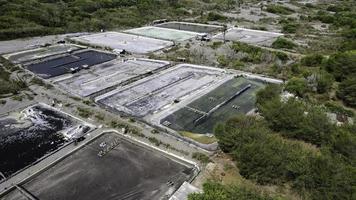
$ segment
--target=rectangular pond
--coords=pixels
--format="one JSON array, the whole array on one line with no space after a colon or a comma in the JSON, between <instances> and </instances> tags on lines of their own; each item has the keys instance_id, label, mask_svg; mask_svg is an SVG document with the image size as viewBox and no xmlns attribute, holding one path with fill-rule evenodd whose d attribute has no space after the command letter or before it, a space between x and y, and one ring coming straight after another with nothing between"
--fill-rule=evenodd
<instances>
[{"instance_id":1,"label":"rectangular pond","mask_svg":"<svg viewBox=\"0 0 356 200\"><path fill-rule=\"evenodd\" d=\"M163 71L153 76L148 77L122 88L117 89L98 97L96 101L105 106L117 111L123 112L134 116L141 117L157 112L167 106L177 103L182 99L187 98L195 93L200 92L226 78L225 71L220 69L186 64L181 64Z\"/></svg>"},{"instance_id":2,"label":"rectangular pond","mask_svg":"<svg viewBox=\"0 0 356 200\"><path fill-rule=\"evenodd\" d=\"M144 27L132 29L124 31L125 33L129 33L148 37L159 39L181 42L187 40L195 38L195 37L200 34L196 32L187 31L172 29L156 27L152 26L147 26L149 27Z\"/></svg>"},{"instance_id":3,"label":"rectangular pond","mask_svg":"<svg viewBox=\"0 0 356 200\"><path fill-rule=\"evenodd\" d=\"M210 92L171 114L161 119L160 124L177 131L184 131L203 134L209 133L213 133L213 130L216 124L225 122L225 121L234 116L241 114L245 114L255 108L255 95L258 90L264 87L263 83L257 81L246 79L241 77L229 80Z\"/></svg>"},{"instance_id":4,"label":"rectangular pond","mask_svg":"<svg viewBox=\"0 0 356 200\"><path fill-rule=\"evenodd\" d=\"M56 111L50 107L43 104L37 104L23 110L20 112L13 112L6 116L0 118L0 170L7 178L18 171L32 164L44 156L54 151L64 145L69 138L78 134L84 134L89 131L90 131L91 127L86 125L79 121L61 112Z\"/></svg>"},{"instance_id":5,"label":"rectangular pond","mask_svg":"<svg viewBox=\"0 0 356 200\"><path fill-rule=\"evenodd\" d=\"M103 33L99 33L87 35L79 37L72 38L72 40L85 44L93 46L108 47L114 50L124 50L131 53L141 54L145 54L157 51L166 48L173 46L173 42L146 37L135 35L117 32L105 32Z\"/></svg>"},{"instance_id":6,"label":"rectangular pond","mask_svg":"<svg viewBox=\"0 0 356 200\"><path fill-rule=\"evenodd\" d=\"M71 71L71 68L77 68L79 70L85 67L89 67L98 64L106 62L114 59L117 57L116 55L98 51L88 50L89 51L78 52L68 55L51 59L39 60L35 63L24 66L29 70L39 76L46 79L72 72Z\"/></svg>"},{"instance_id":7,"label":"rectangular pond","mask_svg":"<svg viewBox=\"0 0 356 200\"><path fill-rule=\"evenodd\" d=\"M110 199L141 200L168 199L177 188L185 181L189 181L196 173L196 169L194 166L169 157L163 153L152 149L145 145L133 143L115 133L105 133L93 141L38 175L27 182L21 185L23 188L36 198L43 200L87 200ZM10 197L18 196L15 192Z\"/></svg>"},{"instance_id":8,"label":"rectangular pond","mask_svg":"<svg viewBox=\"0 0 356 200\"><path fill-rule=\"evenodd\" d=\"M169 62L146 59L132 59L126 60L116 60L99 65L94 66L86 70L83 70L65 79L61 79L60 81L56 82L56 84L73 94L85 97L101 91L103 90L134 79L139 78L150 75L154 72L159 70L165 67L170 64Z\"/></svg>"}]
</instances>

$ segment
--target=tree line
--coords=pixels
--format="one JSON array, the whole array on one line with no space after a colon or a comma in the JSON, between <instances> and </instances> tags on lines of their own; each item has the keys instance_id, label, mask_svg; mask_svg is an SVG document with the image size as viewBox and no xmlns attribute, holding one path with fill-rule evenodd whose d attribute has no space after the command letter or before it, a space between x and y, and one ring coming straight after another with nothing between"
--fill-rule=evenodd
<instances>
[{"instance_id":1,"label":"tree line","mask_svg":"<svg viewBox=\"0 0 356 200\"><path fill-rule=\"evenodd\" d=\"M305 199L353 199L355 194L356 178L356 125L346 124L338 127L330 121L326 114L326 108L314 105L297 98L281 99L280 95L281 87L276 85L271 85L257 94L257 104L263 118L247 116L236 116L225 123L217 125L215 129L215 135L218 139L220 148L234 158L243 177L255 181L261 185L273 184L277 185L290 184L293 190ZM220 195L208 191L212 188L204 188L205 193L190 199L208 199L213 194ZM229 186L222 186L225 190L229 190ZM261 197L254 197L250 199L258 199ZM315 145L311 146L306 143Z\"/></svg>"}]
</instances>

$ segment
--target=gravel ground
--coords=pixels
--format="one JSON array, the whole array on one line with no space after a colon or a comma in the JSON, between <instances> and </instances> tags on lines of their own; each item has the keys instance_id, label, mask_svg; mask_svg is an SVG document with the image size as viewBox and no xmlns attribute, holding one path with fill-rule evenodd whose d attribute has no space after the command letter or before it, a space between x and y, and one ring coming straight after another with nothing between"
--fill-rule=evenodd
<instances>
[{"instance_id":1,"label":"gravel ground","mask_svg":"<svg viewBox=\"0 0 356 200\"><path fill-rule=\"evenodd\" d=\"M6 41L0 41L0 54L10 53L13 52L31 49L35 48L46 43L55 43L66 38L67 37L72 37L86 34L88 33L71 33L73 34L54 35L37 37L12 40Z\"/></svg>"}]
</instances>

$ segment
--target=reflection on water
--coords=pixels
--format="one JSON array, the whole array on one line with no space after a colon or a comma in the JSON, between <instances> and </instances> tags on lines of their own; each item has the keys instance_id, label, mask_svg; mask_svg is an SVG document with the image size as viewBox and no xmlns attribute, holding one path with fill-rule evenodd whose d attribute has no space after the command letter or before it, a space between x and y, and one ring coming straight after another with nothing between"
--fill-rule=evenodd
<instances>
[{"instance_id":1,"label":"reflection on water","mask_svg":"<svg viewBox=\"0 0 356 200\"><path fill-rule=\"evenodd\" d=\"M34 162L48 153L57 149L65 143L65 140L62 134L58 133L58 131L69 128L74 125L75 121L65 115L48 108L38 105L26 109L21 113L23 114L19 120L11 117L0 118L0 170L5 176L9 176L21 169Z\"/></svg>"}]
</instances>

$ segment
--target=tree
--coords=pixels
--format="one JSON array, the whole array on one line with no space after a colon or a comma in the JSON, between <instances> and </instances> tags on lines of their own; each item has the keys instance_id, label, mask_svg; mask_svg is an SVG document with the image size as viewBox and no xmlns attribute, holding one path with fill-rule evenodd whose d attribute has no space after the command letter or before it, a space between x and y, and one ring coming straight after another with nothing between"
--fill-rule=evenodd
<instances>
[{"instance_id":1,"label":"tree","mask_svg":"<svg viewBox=\"0 0 356 200\"><path fill-rule=\"evenodd\" d=\"M308 55L302 58L301 63L302 65L310 67L316 67L322 64L323 59L324 57L322 55L318 54L310 54L312 55Z\"/></svg>"},{"instance_id":2,"label":"tree","mask_svg":"<svg viewBox=\"0 0 356 200\"><path fill-rule=\"evenodd\" d=\"M345 80L348 76L356 76L356 53L354 52L344 52L342 53L338 53L331 55L329 59L326 61L325 65L325 69L333 75L337 81L341 81Z\"/></svg>"},{"instance_id":3,"label":"tree","mask_svg":"<svg viewBox=\"0 0 356 200\"><path fill-rule=\"evenodd\" d=\"M355 76L351 76L340 83L337 93L337 97L343 100L344 103L349 106L352 107L356 108L356 78Z\"/></svg>"},{"instance_id":4,"label":"tree","mask_svg":"<svg viewBox=\"0 0 356 200\"><path fill-rule=\"evenodd\" d=\"M238 116L226 122L224 126L219 127L220 132L216 133L219 140L219 146L224 148L226 152L230 154L238 164L240 174L246 178L255 181L259 184L271 184L284 185L284 183L290 183L293 190L301 195L303 199L319 200L320 199L352 199L355 192L354 181L356 178L356 168L347 162L354 163L353 154L345 154L350 161L346 161L338 154L334 154L327 148L322 148L316 151L312 148L308 148L303 144L299 142L286 139L268 129L264 124L264 120L246 116ZM314 109L302 104L291 104L283 109L276 110L281 114L278 116L283 116L286 110L291 109L295 106L299 108L302 105L307 112L301 114L296 112L290 111L287 116L283 117L284 120L290 118L292 113L297 116L302 116L298 125L293 131L297 130L299 134L306 132L305 136L311 135L318 136L319 132L326 133L323 129L334 130L324 123L328 122L324 114L320 114L321 110ZM204 194L195 194L190 196L191 199L244 199L243 197L231 195L236 194L222 186L216 186L206 191L204 187ZM333 145L337 146L336 152L343 152L347 151L355 153L355 145L349 141L347 137L341 140L335 139ZM290 129L285 129L280 133L284 136L290 134ZM284 128L293 126L279 122ZM267 118L264 113L265 118L269 124L271 120ZM279 121L277 117L274 121ZM255 197L249 197L251 200ZM291 103L297 102L293 100Z\"/></svg>"},{"instance_id":5,"label":"tree","mask_svg":"<svg viewBox=\"0 0 356 200\"><path fill-rule=\"evenodd\" d=\"M269 84L263 89L258 91L256 95L256 102L257 106L262 105L266 102L267 102L275 98L279 98L280 95L282 90L281 86L277 84Z\"/></svg>"},{"instance_id":6,"label":"tree","mask_svg":"<svg viewBox=\"0 0 356 200\"><path fill-rule=\"evenodd\" d=\"M331 145L332 143L332 150L333 152L341 154L346 157L349 162L354 166L356 165L356 133L356 125L351 125L347 124L342 126L337 129L336 130L332 136Z\"/></svg>"},{"instance_id":7,"label":"tree","mask_svg":"<svg viewBox=\"0 0 356 200\"><path fill-rule=\"evenodd\" d=\"M324 93L328 92L331 88L334 81L333 77L332 75L328 73L323 70L316 75L316 86L317 92L321 94Z\"/></svg>"},{"instance_id":8,"label":"tree","mask_svg":"<svg viewBox=\"0 0 356 200\"><path fill-rule=\"evenodd\" d=\"M280 38L276 38L278 39L272 43L272 47L275 48L280 49L284 48L285 49L292 49L297 46L296 44L289 40L282 37L278 37Z\"/></svg>"},{"instance_id":9,"label":"tree","mask_svg":"<svg viewBox=\"0 0 356 200\"><path fill-rule=\"evenodd\" d=\"M269 127L273 130L278 132L285 137L302 140L319 146L329 143L331 135L334 130L334 126L330 122L324 111L320 108L316 106L311 105L307 105L299 100L294 98L290 98L287 102L282 102L277 98L270 101L265 102L261 107L260 111L266 120Z\"/></svg>"},{"instance_id":10,"label":"tree","mask_svg":"<svg viewBox=\"0 0 356 200\"><path fill-rule=\"evenodd\" d=\"M287 83L285 89L286 90L300 97L304 97L306 93L307 93L309 89L307 83L307 81L303 78L292 77Z\"/></svg>"}]
</instances>

